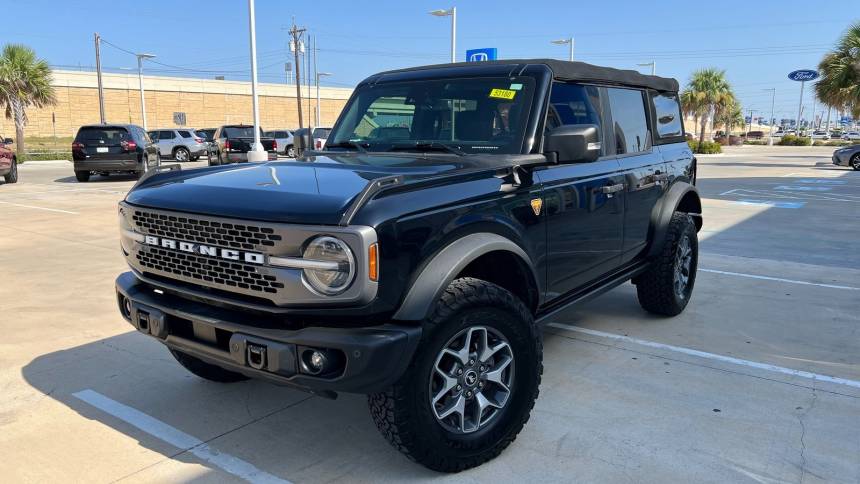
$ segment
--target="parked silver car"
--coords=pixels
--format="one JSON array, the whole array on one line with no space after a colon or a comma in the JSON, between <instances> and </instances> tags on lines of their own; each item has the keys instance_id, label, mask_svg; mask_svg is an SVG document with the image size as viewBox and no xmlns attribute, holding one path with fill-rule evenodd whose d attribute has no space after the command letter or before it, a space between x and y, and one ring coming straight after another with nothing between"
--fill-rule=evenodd
<instances>
[{"instance_id":1,"label":"parked silver car","mask_svg":"<svg viewBox=\"0 0 860 484\"><path fill-rule=\"evenodd\" d=\"M192 129L186 129L166 129L149 131L148 133L153 142L158 146L159 154L164 158L172 158L179 162L195 161L207 152L207 145L206 140L201 137Z\"/></svg>"},{"instance_id":2,"label":"parked silver car","mask_svg":"<svg viewBox=\"0 0 860 484\"><path fill-rule=\"evenodd\" d=\"M274 138L276 141L278 149L281 153L291 158L295 157L294 139L293 132L289 130L271 130L264 132L264 136Z\"/></svg>"}]
</instances>

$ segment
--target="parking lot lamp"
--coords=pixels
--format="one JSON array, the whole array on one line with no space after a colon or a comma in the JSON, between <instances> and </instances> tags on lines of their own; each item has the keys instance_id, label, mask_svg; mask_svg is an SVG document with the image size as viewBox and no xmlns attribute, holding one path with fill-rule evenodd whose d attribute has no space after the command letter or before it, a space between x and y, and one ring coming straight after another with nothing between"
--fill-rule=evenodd
<instances>
[{"instance_id":1,"label":"parking lot lamp","mask_svg":"<svg viewBox=\"0 0 860 484\"><path fill-rule=\"evenodd\" d=\"M651 61L653 62L645 63L638 63L637 66L643 66L641 67L650 66L651 68L651 74L652 76L656 75L656 61Z\"/></svg>"},{"instance_id":2,"label":"parking lot lamp","mask_svg":"<svg viewBox=\"0 0 860 484\"><path fill-rule=\"evenodd\" d=\"M451 61L452 63L456 62L456 7L452 7L449 9L439 9L428 12L432 15L440 17L451 16Z\"/></svg>"},{"instance_id":3,"label":"parking lot lamp","mask_svg":"<svg viewBox=\"0 0 860 484\"><path fill-rule=\"evenodd\" d=\"M771 115L769 121L769 130L768 145L771 146L773 145L773 124L775 124L774 116L775 94L776 88L770 88L768 89L764 89L764 91L770 91L772 94L772 98Z\"/></svg>"},{"instance_id":4,"label":"parking lot lamp","mask_svg":"<svg viewBox=\"0 0 860 484\"><path fill-rule=\"evenodd\" d=\"M558 45L569 45L569 61L574 61L574 37L569 37L571 38L564 39L552 40L551 43Z\"/></svg>"},{"instance_id":5,"label":"parking lot lamp","mask_svg":"<svg viewBox=\"0 0 860 484\"><path fill-rule=\"evenodd\" d=\"M147 122L145 100L144 86L142 76L142 61L145 59L151 59L157 57L153 54L141 53L135 54L137 58L139 82L140 101L141 105L142 119L142 125L144 130L147 130Z\"/></svg>"},{"instance_id":6,"label":"parking lot lamp","mask_svg":"<svg viewBox=\"0 0 860 484\"><path fill-rule=\"evenodd\" d=\"M256 48L255 15L255 7L254 0L248 0L250 44L251 70L252 101L253 115L254 139L252 148L247 154L247 162L253 162L266 161L268 156L262 147L260 139L260 127L259 102L257 92L258 84L257 71Z\"/></svg>"},{"instance_id":7,"label":"parking lot lamp","mask_svg":"<svg viewBox=\"0 0 860 484\"><path fill-rule=\"evenodd\" d=\"M316 75L316 126L320 126L321 124L320 94L320 78L326 76L330 76L334 74L327 72L317 72Z\"/></svg>"}]
</instances>

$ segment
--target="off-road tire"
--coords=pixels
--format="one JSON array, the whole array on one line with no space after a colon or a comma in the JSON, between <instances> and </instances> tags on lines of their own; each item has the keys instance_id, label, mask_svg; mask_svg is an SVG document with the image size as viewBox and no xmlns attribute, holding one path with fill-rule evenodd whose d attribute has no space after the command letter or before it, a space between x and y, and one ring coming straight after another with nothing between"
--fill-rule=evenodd
<instances>
[{"instance_id":1,"label":"off-road tire","mask_svg":"<svg viewBox=\"0 0 860 484\"><path fill-rule=\"evenodd\" d=\"M531 313L524 303L510 292L492 283L472 278L462 278L450 283L424 323L422 337L414 356L404 375L387 391L369 395L368 400L371 415L378 429L391 444L411 459L433 470L444 472L457 472L477 466L498 456L516 437L528 420L538 394L542 373L542 338ZM450 338L465 328L477 325L488 327L498 331L508 340L514 355L514 376L509 397L501 412L484 427L472 433L457 434L444 428L434 415L430 403L429 379L438 353Z\"/></svg>"},{"instance_id":2,"label":"off-road tire","mask_svg":"<svg viewBox=\"0 0 860 484\"><path fill-rule=\"evenodd\" d=\"M91 175L89 171L75 171L75 176L77 181L80 182L88 182L90 178Z\"/></svg>"},{"instance_id":3,"label":"off-road tire","mask_svg":"<svg viewBox=\"0 0 860 484\"><path fill-rule=\"evenodd\" d=\"M672 217L664 239L662 249L647 271L636 278L637 295L640 305L649 312L666 316L674 316L680 314L689 302L695 282L697 269L698 255L698 243L695 225L691 216L681 212L675 212ZM688 280L682 293L685 297L681 297L675 292L674 278L679 245L685 236L689 238L689 242L692 252Z\"/></svg>"},{"instance_id":4,"label":"off-road tire","mask_svg":"<svg viewBox=\"0 0 860 484\"><path fill-rule=\"evenodd\" d=\"M849 165L856 171L860 171L860 153L853 155L851 159L849 161Z\"/></svg>"},{"instance_id":5,"label":"off-road tire","mask_svg":"<svg viewBox=\"0 0 860 484\"><path fill-rule=\"evenodd\" d=\"M4 176L5 183L10 184L18 182L18 177L17 160L13 158L10 170L10 172Z\"/></svg>"},{"instance_id":6,"label":"off-road tire","mask_svg":"<svg viewBox=\"0 0 860 484\"><path fill-rule=\"evenodd\" d=\"M184 353L171 349L170 352L181 365L193 374L199 377L210 381L222 383L232 383L250 379L239 373L233 372L205 362L199 359Z\"/></svg>"}]
</instances>

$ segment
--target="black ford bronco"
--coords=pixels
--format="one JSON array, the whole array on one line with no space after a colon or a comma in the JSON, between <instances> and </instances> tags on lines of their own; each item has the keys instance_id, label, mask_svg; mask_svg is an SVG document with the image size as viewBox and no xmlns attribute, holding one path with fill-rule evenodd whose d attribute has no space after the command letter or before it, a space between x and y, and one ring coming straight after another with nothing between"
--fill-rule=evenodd
<instances>
[{"instance_id":1,"label":"black ford bronco","mask_svg":"<svg viewBox=\"0 0 860 484\"><path fill-rule=\"evenodd\" d=\"M543 375L540 324L564 309L632 279L644 310L669 317L681 313L690 299L696 276L701 204L695 185L697 164L685 140L676 80L578 63L549 60L510 60L433 66L386 72L370 76L356 87L322 151L307 151L300 159L151 174L138 183L119 206L122 250L131 269L115 281L120 312L135 328L165 344L181 365L200 377L221 383L257 378L334 398L338 392L366 393L375 425L394 446L427 468L456 472L491 460L513 441L528 419Z\"/></svg>"}]
</instances>

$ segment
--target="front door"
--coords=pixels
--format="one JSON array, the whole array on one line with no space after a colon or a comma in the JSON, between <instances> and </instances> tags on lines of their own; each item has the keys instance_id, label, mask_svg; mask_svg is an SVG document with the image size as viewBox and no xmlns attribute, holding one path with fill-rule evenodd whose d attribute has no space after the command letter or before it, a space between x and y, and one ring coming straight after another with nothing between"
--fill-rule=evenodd
<instances>
[{"instance_id":1,"label":"front door","mask_svg":"<svg viewBox=\"0 0 860 484\"><path fill-rule=\"evenodd\" d=\"M594 86L555 82L553 86L547 120L547 130L562 125L593 124L601 128L601 144L604 156L593 162L556 165L536 172L542 186L547 225L547 300L575 290L618 266L623 242L623 225L625 202L625 179L618 162L608 150L604 120L605 106L601 96L605 89Z\"/></svg>"}]
</instances>

